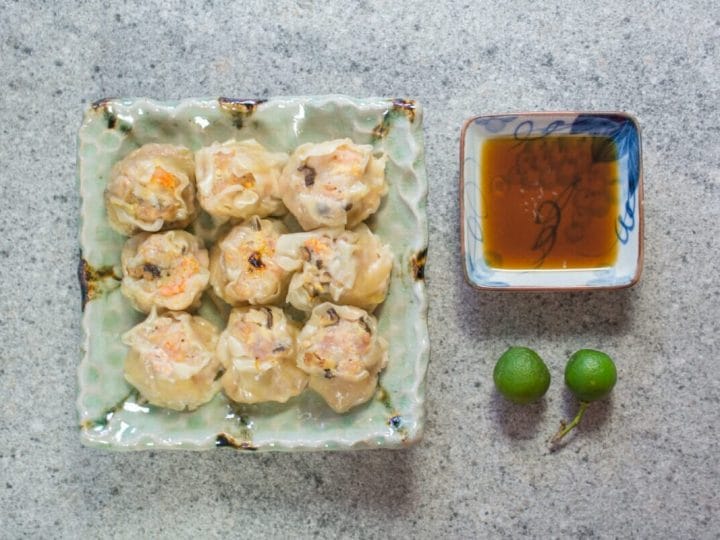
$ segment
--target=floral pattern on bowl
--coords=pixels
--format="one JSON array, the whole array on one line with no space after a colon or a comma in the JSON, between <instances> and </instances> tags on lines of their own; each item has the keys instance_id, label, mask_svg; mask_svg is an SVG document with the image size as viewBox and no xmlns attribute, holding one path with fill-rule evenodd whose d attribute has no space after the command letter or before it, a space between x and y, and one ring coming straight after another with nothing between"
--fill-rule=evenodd
<instances>
[{"instance_id":1,"label":"floral pattern on bowl","mask_svg":"<svg viewBox=\"0 0 720 540\"><path fill-rule=\"evenodd\" d=\"M83 355L78 371L80 389L77 404L83 443L93 446L125 450L154 448L202 450L226 446L248 450L328 450L407 446L421 438L424 422L425 375L428 361L427 303L423 273L427 248L426 183L424 160L421 105L411 100L378 98L358 99L342 96L285 97L262 100L218 98L162 102L145 99L109 99L96 102L86 112L79 134L78 175L82 199L80 240L82 251L79 271L83 297ZM159 142L182 144L194 150L218 140L254 138L271 150L290 152L299 144L345 137L384 150L389 157L386 170L390 191L369 225L395 253L394 267L387 301L377 312L380 332L389 342L390 363L381 376L375 399L345 414L335 414L320 397L309 390L285 404L236 405L219 393L211 402L192 412L177 412L146 405L122 376L126 349L119 337L143 318L119 292L119 256L125 238L110 229L102 199L111 165L144 143ZM221 327L227 316L206 297L198 313ZM213 237L211 223L201 220L195 228L200 236Z\"/></svg>"},{"instance_id":2,"label":"floral pattern on bowl","mask_svg":"<svg viewBox=\"0 0 720 540\"><path fill-rule=\"evenodd\" d=\"M642 168L640 130L635 119L626 113L558 112L491 115L474 117L465 122L461 135L460 168L461 242L465 276L470 284L480 289L503 290L550 290L620 288L634 285L639 279L642 268L643 242L643 217ZM485 260L483 250L481 177L482 143L486 140L498 137L512 137L520 142L559 134L609 137L615 142L620 188L620 202L615 224L615 232L618 254L614 265L605 268L548 270L544 269L510 270L490 267Z\"/></svg>"}]
</instances>

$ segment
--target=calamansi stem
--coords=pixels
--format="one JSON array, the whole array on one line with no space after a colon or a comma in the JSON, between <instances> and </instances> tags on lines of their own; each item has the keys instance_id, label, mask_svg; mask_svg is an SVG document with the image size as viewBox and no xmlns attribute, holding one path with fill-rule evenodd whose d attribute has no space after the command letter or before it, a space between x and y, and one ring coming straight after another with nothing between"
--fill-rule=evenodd
<instances>
[{"instance_id":1,"label":"calamansi stem","mask_svg":"<svg viewBox=\"0 0 720 540\"><path fill-rule=\"evenodd\" d=\"M582 418L586 410L589 405L589 402L581 401L579 409L576 415L572 421L568 424L561 422L561 427L559 431L551 438L550 442L554 444L558 442L568 433L578 425Z\"/></svg>"}]
</instances>

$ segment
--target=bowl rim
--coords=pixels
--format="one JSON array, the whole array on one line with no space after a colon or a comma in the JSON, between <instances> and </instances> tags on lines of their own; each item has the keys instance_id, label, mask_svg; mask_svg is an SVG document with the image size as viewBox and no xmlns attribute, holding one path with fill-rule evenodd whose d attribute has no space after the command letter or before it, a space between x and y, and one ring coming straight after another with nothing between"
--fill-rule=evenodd
<instances>
[{"instance_id":1,"label":"bowl rim","mask_svg":"<svg viewBox=\"0 0 720 540\"><path fill-rule=\"evenodd\" d=\"M644 266L644 172L641 128L636 116L628 112L612 110L598 111L576 110L564 111L517 111L511 112L475 115L466 119L463 123L460 134L459 170L459 189L460 217L459 221L461 252L461 264L466 282L476 290L487 291L518 292L570 292L585 291L618 290L632 287L639 282ZM637 214L638 224L638 253L635 272L630 281L626 283L594 286L590 285L549 286L513 285L502 287L483 284L473 280L468 271L467 264L465 233L465 174L464 167L466 151L465 147L467 130L479 119L513 116L528 116L545 117L560 115L584 115L603 116L612 115L624 117L631 121L638 134L638 184L636 189L638 208Z\"/></svg>"}]
</instances>

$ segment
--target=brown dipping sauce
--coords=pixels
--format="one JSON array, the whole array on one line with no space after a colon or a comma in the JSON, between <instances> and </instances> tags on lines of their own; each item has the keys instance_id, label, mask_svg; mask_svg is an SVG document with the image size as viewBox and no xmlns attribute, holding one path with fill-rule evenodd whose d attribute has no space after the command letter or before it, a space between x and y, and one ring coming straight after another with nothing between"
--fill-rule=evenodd
<instances>
[{"instance_id":1,"label":"brown dipping sauce","mask_svg":"<svg viewBox=\"0 0 720 540\"><path fill-rule=\"evenodd\" d=\"M508 137L485 140L481 149L482 229L485 261L491 267L503 269L574 269L608 267L615 263L618 247L615 226L618 214L619 192L617 149L613 139L599 136L556 135L524 140Z\"/></svg>"}]
</instances>

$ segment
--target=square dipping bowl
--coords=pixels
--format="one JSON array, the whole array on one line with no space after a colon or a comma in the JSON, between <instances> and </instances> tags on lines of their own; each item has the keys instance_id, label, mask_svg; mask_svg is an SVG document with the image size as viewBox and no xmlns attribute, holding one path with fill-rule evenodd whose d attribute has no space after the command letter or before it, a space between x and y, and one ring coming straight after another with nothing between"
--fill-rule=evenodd
<instances>
[{"instance_id":1,"label":"square dipping bowl","mask_svg":"<svg viewBox=\"0 0 720 540\"><path fill-rule=\"evenodd\" d=\"M464 272L469 283L476 288L488 290L513 290L550 291L624 288L636 284L641 274L643 253L643 208L641 143L639 126L635 118L623 112L536 112L479 116L468 119L461 128L460 173L461 241ZM590 163L610 163L617 177L616 203L610 207L614 221L614 238L608 239L615 254L613 262L585 268L542 268L543 262L510 269L489 264L484 242L487 201L483 201L482 176L485 142L500 138L518 141L509 145L520 147L534 141L556 136L593 137L585 140L591 150ZM577 181L555 190L556 195L543 196L551 207L562 209L576 200L582 187L580 174L575 173ZM540 169L549 170L563 166L562 154L556 154L553 161L540 160ZM547 225L539 203L534 210L540 232ZM558 209L553 229L544 231L557 237L563 214ZM538 236L538 242L547 240L547 236ZM603 145L609 138L613 144Z\"/></svg>"}]
</instances>

